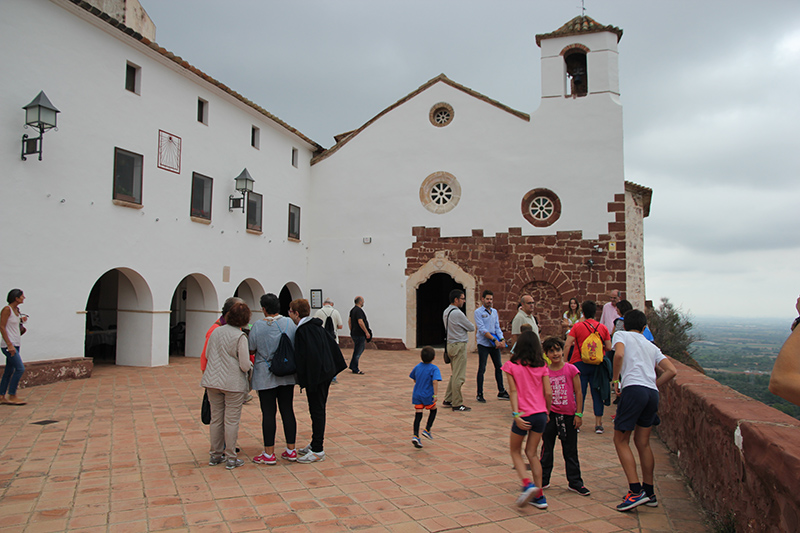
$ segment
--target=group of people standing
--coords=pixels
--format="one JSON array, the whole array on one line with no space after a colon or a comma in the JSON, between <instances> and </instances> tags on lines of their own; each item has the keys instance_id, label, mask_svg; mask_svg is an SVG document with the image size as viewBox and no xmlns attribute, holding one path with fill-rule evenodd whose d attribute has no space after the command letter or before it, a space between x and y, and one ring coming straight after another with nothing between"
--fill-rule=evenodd
<instances>
[{"instance_id":1,"label":"group of people standing","mask_svg":"<svg viewBox=\"0 0 800 533\"><path fill-rule=\"evenodd\" d=\"M347 367L335 337L326 330L322 319L310 316L310 305L306 299L296 299L289 304L289 318L280 315L280 300L274 293L262 295L260 302L264 318L255 322L247 335L242 329L249 324L251 312L245 302L237 298L228 299L222 309L223 315L209 330L201 359L202 378L201 385L206 388L211 409L209 465L226 464L226 468L234 469L245 463L237 457L238 432L242 406L251 388L257 391L261 407L264 450L252 460L259 464L275 465L278 461L275 453L276 415L280 410L286 446L281 459L303 463L311 463L325 460L324 440L328 394L333 378ZM305 391L312 427L311 443L300 449L296 448L297 426L293 408L294 385ZM285 354L287 347L281 343L288 343L296 366L296 373L287 375L276 375L270 370L275 354Z\"/></svg>"},{"instance_id":2,"label":"group of people standing","mask_svg":"<svg viewBox=\"0 0 800 533\"><path fill-rule=\"evenodd\" d=\"M521 507L529 504L542 509L548 506L543 490L549 488L553 464L553 452L556 438L561 440L569 490L586 497L591 493L583 484L578 457L578 433L581 426L587 387L592 397L596 434L604 434L603 411L613 389L619 400L615 421L614 445L629 484L629 490L616 510L626 511L641 505L658 506L653 486L654 462L648 439L652 426L657 423L658 387L676 376L676 368L652 342L644 313L635 309L614 290L610 293L611 301L604 305L600 321L595 320L598 305L593 301L570 300L562 322L568 329L565 342L559 337L550 337L542 343L533 313L534 299L528 294L521 296L519 311L512 322L511 359L503 365L500 350L507 345L500 326L491 291L483 290L481 306L474 311L475 326L460 309L466 301L464 291L455 288L449 295L450 304L443 314L446 334L446 353L450 360L451 375L443 405L462 412L471 410L463 402L461 390L465 380L468 333L476 330L479 357L476 401L484 403L483 376L490 355L494 365L499 399L510 399L513 420L510 439L511 458L523 486L516 503ZM643 481L639 482L635 459L630 447L632 435L640 458ZM417 405L413 444L419 448L418 431L422 405ZM531 469L528 473L523 454L527 457ZM507 391L503 384L504 373L508 384Z\"/></svg>"}]
</instances>

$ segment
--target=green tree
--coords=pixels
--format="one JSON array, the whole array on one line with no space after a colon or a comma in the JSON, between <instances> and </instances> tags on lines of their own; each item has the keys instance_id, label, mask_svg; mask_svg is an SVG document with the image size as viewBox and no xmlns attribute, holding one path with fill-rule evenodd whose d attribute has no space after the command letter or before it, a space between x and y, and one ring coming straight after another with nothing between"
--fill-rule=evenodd
<instances>
[{"instance_id":1,"label":"green tree","mask_svg":"<svg viewBox=\"0 0 800 533\"><path fill-rule=\"evenodd\" d=\"M685 313L680 308L676 308L666 297L661 299L661 304L657 309L651 308L646 311L648 324L654 337L654 343L660 348L663 353L672 357L683 363L698 369L703 370L692 356L694 351L691 344L700 339L699 335L692 333L693 325L691 321L691 316Z\"/></svg>"}]
</instances>

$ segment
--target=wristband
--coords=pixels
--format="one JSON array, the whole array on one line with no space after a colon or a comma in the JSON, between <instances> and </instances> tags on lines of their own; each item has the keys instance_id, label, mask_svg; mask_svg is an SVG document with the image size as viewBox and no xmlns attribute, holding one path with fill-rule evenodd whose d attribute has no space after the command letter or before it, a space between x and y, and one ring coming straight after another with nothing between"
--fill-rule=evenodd
<instances>
[{"instance_id":1,"label":"wristband","mask_svg":"<svg viewBox=\"0 0 800 533\"><path fill-rule=\"evenodd\" d=\"M512 416L515 418L519 418L520 417L522 413L518 412L512 412Z\"/></svg>"},{"instance_id":2,"label":"wristband","mask_svg":"<svg viewBox=\"0 0 800 533\"><path fill-rule=\"evenodd\" d=\"M580 418L584 417L583 416L583 413L577 413L574 415Z\"/></svg>"},{"instance_id":3,"label":"wristband","mask_svg":"<svg viewBox=\"0 0 800 533\"><path fill-rule=\"evenodd\" d=\"M614 380L610 383L613 385L619 384L620 382L620 380Z\"/></svg>"}]
</instances>

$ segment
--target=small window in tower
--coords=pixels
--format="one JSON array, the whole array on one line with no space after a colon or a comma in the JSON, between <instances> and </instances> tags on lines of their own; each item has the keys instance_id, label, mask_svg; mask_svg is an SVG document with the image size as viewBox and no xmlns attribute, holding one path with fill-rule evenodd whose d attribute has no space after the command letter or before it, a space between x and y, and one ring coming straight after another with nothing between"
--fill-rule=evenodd
<instances>
[{"instance_id":1,"label":"small window in tower","mask_svg":"<svg viewBox=\"0 0 800 533\"><path fill-rule=\"evenodd\" d=\"M299 157L299 152L297 148L292 148L291 159L292 166L296 168L298 167Z\"/></svg>"},{"instance_id":2,"label":"small window in tower","mask_svg":"<svg viewBox=\"0 0 800 533\"><path fill-rule=\"evenodd\" d=\"M586 96L588 92L587 57L584 50L571 50L564 55L566 65L567 81L567 95L574 98Z\"/></svg>"}]
</instances>

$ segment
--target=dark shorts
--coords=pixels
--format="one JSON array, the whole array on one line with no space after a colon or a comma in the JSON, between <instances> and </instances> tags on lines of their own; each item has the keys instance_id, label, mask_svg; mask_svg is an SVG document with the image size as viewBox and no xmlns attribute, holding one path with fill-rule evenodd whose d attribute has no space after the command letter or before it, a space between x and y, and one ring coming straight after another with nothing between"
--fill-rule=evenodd
<instances>
[{"instance_id":1,"label":"dark shorts","mask_svg":"<svg viewBox=\"0 0 800 533\"><path fill-rule=\"evenodd\" d=\"M548 413L544 412L521 417L532 425L529 431L539 433L543 433L546 427L548 419ZM528 433L518 427L515 422L512 422L512 426L511 431L518 435L524 436Z\"/></svg>"},{"instance_id":2,"label":"dark shorts","mask_svg":"<svg viewBox=\"0 0 800 533\"><path fill-rule=\"evenodd\" d=\"M657 418L657 414L659 402L659 394L657 390L642 386L636 385L624 387L621 393L614 423L614 429L620 431L633 431L637 425L644 428L650 428Z\"/></svg>"}]
</instances>

